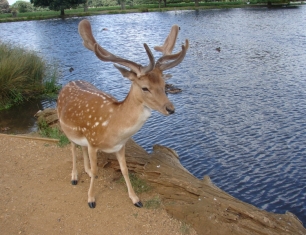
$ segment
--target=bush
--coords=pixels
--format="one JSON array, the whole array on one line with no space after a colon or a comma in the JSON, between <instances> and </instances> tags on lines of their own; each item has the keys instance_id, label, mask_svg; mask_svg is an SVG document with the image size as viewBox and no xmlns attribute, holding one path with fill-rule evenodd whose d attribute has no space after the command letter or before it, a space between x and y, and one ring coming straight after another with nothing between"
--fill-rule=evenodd
<instances>
[{"instance_id":1,"label":"bush","mask_svg":"<svg viewBox=\"0 0 306 235\"><path fill-rule=\"evenodd\" d=\"M55 71L52 71L45 61L34 52L26 50L20 47L13 46L9 44L0 43L0 109L6 109L15 104L19 104L26 100L36 97L41 94L53 92L57 92L59 88L56 83L58 74L55 68L51 68Z\"/></svg>"},{"instance_id":2,"label":"bush","mask_svg":"<svg viewBox=\"0 0 306 235\"><path fill-rule=\"evenodd\" d=\"M32 12L34 11L34 7L30 2L22 1L19 1L15 2L12 6L13 8L18 9L19 12L22 13L28 12Z\"/></svg>"}]
</instances>

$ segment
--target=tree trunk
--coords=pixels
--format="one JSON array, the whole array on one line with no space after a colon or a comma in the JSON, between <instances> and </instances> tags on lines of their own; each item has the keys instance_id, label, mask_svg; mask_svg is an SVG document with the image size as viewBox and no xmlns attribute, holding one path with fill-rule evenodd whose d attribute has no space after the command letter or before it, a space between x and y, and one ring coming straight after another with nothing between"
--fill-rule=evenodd
<instances>
[{"instance_id":1,"label":"tree trunk","mask_svg":"<svg viewBox=\"0 0 306 235\"><path fill-rule=\"evenodd\" d=\"M223 235L244 235L248 234L271 235L306 234L306 230L296 216L289 212L285 214L276 214L261 210L251 205L241 201L233 197L220 189L211 182L209 176L205 176L203 180L199 180L191 174L180 164L179 157L173 149L157 145L153 146L153 154L149 154L132 140L129 140L126 146L126 160L129 170L135 172L139 176L151 184L162 199L164 207L169 214L176 218L189 224L196 230L198 234ZM98 165L114 168L116 170L121 170L115 155L109 154L99 153Z\"/></svg>"},{"instance_id":2,"label":"tree trunk","mask_svg":"<svg viewBox=\"0 0 306 235\"><path fill-rule=\"evenodd\" d=\"M64 17L63 16L65 15L64 10L64 6L61 6L60 12L60 16Z\"/></svg>"},{"instance_id":3,"label":"tree trunk","mask_svg":"<svg viewBox=\"0 0 306 235\"><path fill-rule=\"evenodd\" d=\"M121 5L121 10L125 10L125 0L122 0L120 1Z\"/></svg>"},{"instance_id":4,"label":"tree trunk","mask_svg":"<svg viewBox=\"0 0 306 235\"><path fill-rule=\"evenodd\" d=\"M153 146L153 153L149 154L132 140L129 140L126 145L126 161L129 171L134 172L153 186L153 190L159 194L165 208L170 215L190 225L196 230L198 234L217 235L244 235L248 234L259 235L286 235L290 234L301 235L306 234L306 230L296 216L289 212L282 214L276 214L265 211L237 199L228 194L217 187L211 182L209 176L205 176L203 180L199 180L187 171L180 163L179 157L175 151L169 148L158 145ZM110 167L117 171L121 170L115 155L98 152L98 167ZM51 109L47 109L34 115L40 120L43 119L49 124L58 125L57 120L56 111Z\"/></svg>"},{"instance_id":5,"label":"tree trunk","mask_svg":"<svg viewBox=\"0 0 306 235\"><path fill-rule=\"evenodd\" d=\"M87 12L88 10L88 2L87 0L84 4L84 12Z\"/></svg>"},{"instance_id":6,"label":"tree trunk","mask_svg":"<svg viewBox=\"0 0 306 235\"><path fill-rule=\"evenodd\" d=\"M162 0L164 1L164 7L166 7L166 0Z\"/></svg>"},{"instance_id":7,"label":"tree trunk","mask_svg":"<svg viewBox=\"0 0 306 235\"><path fill-rule=\"evenodd\" d=\"M195 7L198 7L199 5L199 0L195 0Z\"/></svg>"}]
</instances>

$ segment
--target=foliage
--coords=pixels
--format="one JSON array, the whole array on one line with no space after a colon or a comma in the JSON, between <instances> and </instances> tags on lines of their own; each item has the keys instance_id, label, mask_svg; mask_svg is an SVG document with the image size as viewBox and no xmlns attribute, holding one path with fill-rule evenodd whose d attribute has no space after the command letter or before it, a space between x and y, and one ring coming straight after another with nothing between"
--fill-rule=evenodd
<instances>
[{"instance_id":1,"label":"foliage","mask_svg":"<svg viewBox=\"0 0 306 235\"><path fill-rule=\"evenodd\" d=\"M152 199L148 200L144 202L144 207L148 209L156 209L160 208L161 204L161 201L159 197L157 196L156 196Z\"/></svg>"},{"instance_id":2,"label":"foliage","mask_svg":"<svg viewBox=\"0 0 306 235\"><path fill-rule=\"evenodd\" d=\"M34 5L36 7L49 7L50 10L59 11L61 11L61 16L65 15L64 14L64 9L77 8L78 5L81 4L85 4L86 2L86 0L30 0Z\"/></svg>"},{"instance_id":3,"label":"foliage","mask_svg":"<svg viewBox=\"0 0 306 235\"><path fill-rule=\"evenodd\" d=\"M7 0L0 0L0 14L3 13L9 13L10 9L9 11L9 4Z\"/></svg>"},{"instance_id":4,"label":"foliage","mask_svg":"<svg viewBox=\"0 0 306 235\"><path fill-rule=\"evenodd\" d=\"M114 6L118 5L118 4L117 0L91 0L88 2L89 6L97 7L108 6Z\"/></svg>"},{"instance_id":5,"label":"foliage","mask_svg":"<svg viewBox=\"0 0 306 235\"><path fill-rule=\"evenodd\" d=\"M142 193L147 192L151 190L151 188L146 182L135 175L136 174L130 173L129 176L132 186L136 194L137 193ZM125 183L124 177L122 176L119 181L121 183Z\"/></svg>"},{"instance_id":6,"label":"foliage","mask_svg":"<svg viewBox=\"0 0 306 235\"><path fill-rule=\"evenodd\" d=\"M60 128L54 127L49 127L45 120L41 120L38 122L39 130L39 134L44 137L55 139L57 139L59 140L58 145L61 147L63 147L70 143L68 138L58 129Z\"/></svg>"},{"instance_id":7,"label":"foliage","mask_svg":"<svg viewBox=\"0 0 306 235\"><path fill-rule=\"evenodd\" d=\"M60 75L58 70L58 66L55 64L51 65L50 64L47 68L46 75L44 78L43 83L43 94L50 96L51 95L56 94L56 96L61 88L61 86L57 84L58 78Z\"/></svg>"},{"instance_id":8,"label":"foliage","mask_svg":"<svg viewBox=\"0 0 306 235\"><path fill-rule=\"evenodd\" d=\"M17 9L19 10L17 11L21 13L28 12L32 12L34 11L34 7L30 2L22 1L19 1L15 2L12 6L12 8Z\"/></svg>"},{"instance_id":9,"label":"foliage","mask_svg":"<svg viewBox=\"0 0 306 235\"><path fill-rule=\"evenodd\" d=\"M34 52L26 50L20 47L13 46L9 44L0 43L0 109L6 109L16 104L19 104L29 99L34 98L41 94L48 94L56 92L61 88L56 84L58 76L57 67L53 66L52 68L41 58Z\"/></svg>"}]
</instances>

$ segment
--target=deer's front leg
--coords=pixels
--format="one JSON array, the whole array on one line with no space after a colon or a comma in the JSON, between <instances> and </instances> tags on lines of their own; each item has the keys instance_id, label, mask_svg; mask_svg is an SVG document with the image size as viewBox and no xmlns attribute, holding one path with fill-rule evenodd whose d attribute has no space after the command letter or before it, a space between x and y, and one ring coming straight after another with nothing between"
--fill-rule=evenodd
<instances>
[{"instance_id":1,"label":"deer's front leg","mask_svg":"<svg viewBox=\"0 0 306 235\"><path fill-rule=\"evenodd\" d=\"M127 164L126 166L125 153L125 146L123 146L117 153L116 151L116 156L120 166L121 171L126 183L128 190L129 197L130 197L133 203L136 207L141 207L143 206L141 202L135 193L133 189L129 178Z\"/></svg>"},{"instance_id":2,"label":"deer's front leg","mask_svg":"<svg viewBox=\"0 0 306 235\"><path fill-rule=\"evenodd\" d=\"M95 177L97 174L97 149L88 146L88 151L90 162L91 170L87 172L91 178L90 185L88 193L88 204L90 208L95 208L96 204L94 194L94 181Z\"/></svg>"},{"instance_id":3,"label":"deer's front leg","mask_svg":"<svg viewBox=\"0 0 306 235\"><path fill-rule=\"evenodd\" d=\"M78 181L78 177L76 165L76 144L71 141L72 158L73 166L71 177L71 184L73 185L77 185Z\"/></svg>"}]
</instances>

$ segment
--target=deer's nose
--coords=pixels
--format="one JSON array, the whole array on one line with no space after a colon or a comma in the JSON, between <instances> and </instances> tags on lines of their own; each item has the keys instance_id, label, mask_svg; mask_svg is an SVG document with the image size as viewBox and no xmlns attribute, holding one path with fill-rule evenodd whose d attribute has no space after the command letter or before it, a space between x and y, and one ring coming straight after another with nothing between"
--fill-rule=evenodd
<instances>
[{"instance_id":1,"label":"deer's nose","mask_svg":"<svg viewBox=\"0 0 306 235\"><path fill-rule=\"evenodd\" d=\"M174 113L175 111L175 109L173 105L171 104L166 106L166 111L167 111L169 115Z\"/></svg>"}]
</instances>

